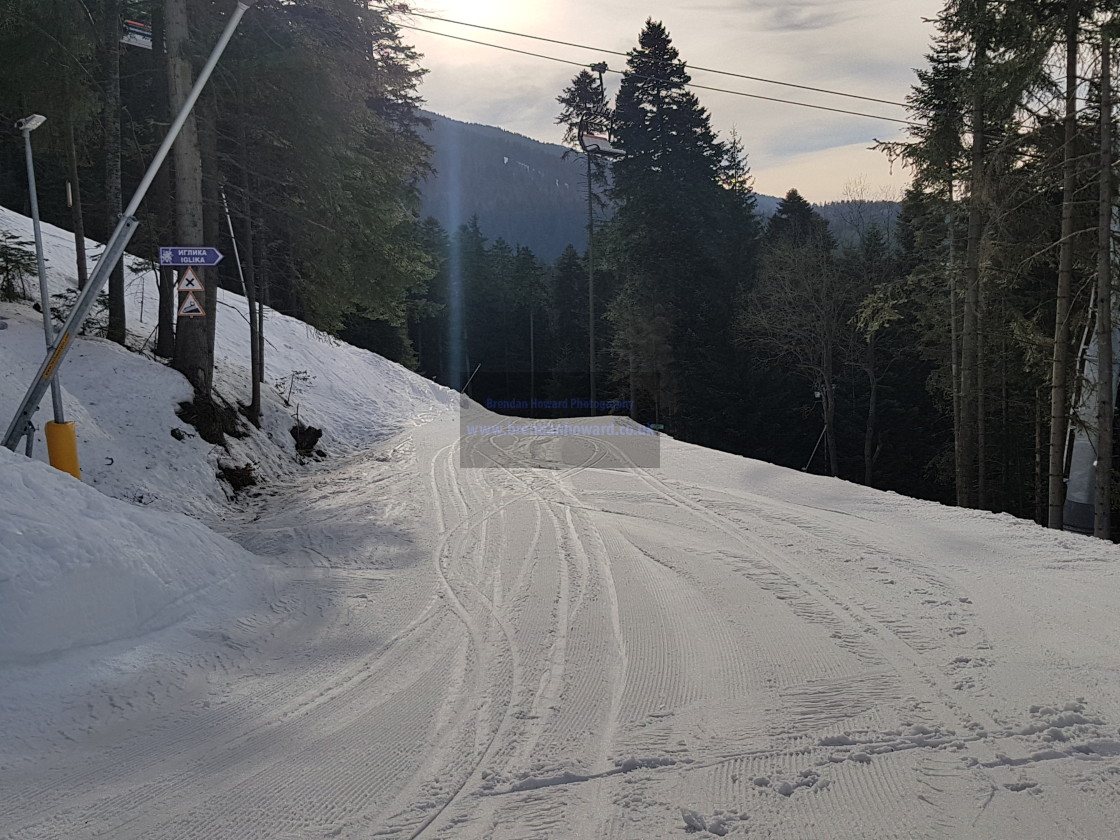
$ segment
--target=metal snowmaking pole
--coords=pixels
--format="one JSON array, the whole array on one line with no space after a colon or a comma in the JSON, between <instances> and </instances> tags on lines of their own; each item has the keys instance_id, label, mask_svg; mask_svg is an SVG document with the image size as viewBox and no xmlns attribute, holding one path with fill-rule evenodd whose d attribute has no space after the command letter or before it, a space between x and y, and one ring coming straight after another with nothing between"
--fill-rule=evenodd
<instances>
[{"instance_id":1,"label":"metal snowmaking pole","mask_svg":"<svg viewBox=\"0 0 1120 840\"><path fill-rule=\"evenodd\" d=\"M121 258L138 226L135 214L172 147L195 104L244 15L257 0L238 0L237 6L158 151L109 239L93 273L60 331L49 346L47 354L7 430L2 443L9 450L15 451L19 441L25 434L31 434L31 418L70 347L84 320L113 269Z\"/></svg>"}]
</instances>

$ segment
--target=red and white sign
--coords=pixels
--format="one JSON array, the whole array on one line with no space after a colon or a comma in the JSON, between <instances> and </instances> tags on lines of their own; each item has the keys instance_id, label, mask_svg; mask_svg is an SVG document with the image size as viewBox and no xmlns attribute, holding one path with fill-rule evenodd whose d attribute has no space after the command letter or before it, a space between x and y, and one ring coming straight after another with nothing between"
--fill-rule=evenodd
<instances>
[{"instance_id":1,"label":"red and white sign","mask_svg":"<svg viewBox=\"0 0 1120 840\"><path fill-rule=\"evenodd\" d=\"M180 272L180 278L177 285L178 292L186 292L203 291L204 287L194 270L189 267Z\"/></svg>"},{"instance_id":2,"label":"red and white sign","mask_svg":"<svg viewBox=\"0 0 1120 840\"><path fill-rule=\"evenodd\" d=\"M204 317L206 313L193 294L189 292L178 311L179 317Z\"/></svg>"}]
</instances>

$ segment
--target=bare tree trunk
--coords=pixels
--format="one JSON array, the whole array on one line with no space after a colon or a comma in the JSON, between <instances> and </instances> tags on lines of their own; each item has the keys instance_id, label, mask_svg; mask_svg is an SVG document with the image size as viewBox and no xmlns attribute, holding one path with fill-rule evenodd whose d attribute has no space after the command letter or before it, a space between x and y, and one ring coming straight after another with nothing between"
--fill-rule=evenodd
<instances>
[{"instance_id":1,"label":"bare tree trunk","mask_svg":"<svg viewBox=\"0 0 1120 840\"><path fill-rule=\"evenodd\" d=\"M242 99L241 118L237 122L237 130L240 159L240 171L239 176L242 199L243 221L240 248L242 255L250 332L250 359L251 399L248 412L249 421L259 428L261 423L261 386L262 376L260 368L261 343L259 333L261 324L258 313L257 279L255 270L251 191L249 171L250 155L246 133L244 105Z\"/></svg>"},{"instance_id":2,"label":"bare tree trunk","mask_svg":"<svg viewBox=\"0 0 1120 840\"><path fill-rule=\"evenodd\" d=\"M978 456L977 352L978 334L980 250L983 227L981 203L983 190L986 137L985 126L985 107L982 77L986 70L987 60L986 43L977 43L975 61L976 79L972 105L972 129L973 139L971 157L968 233L964 278L965 294L961 346L961 388L960 448L961 471L958 477L959 497L965 507L975 507L978 502L977 470Z\"/></svg>"},{"instance_id":3,"label":"bare tree trunk","mask_svg":"<svg viewBox=\"0 0 1120 840\"><path fill-rule=\"evenodd\" d=\"M1101 74L1100 167L1097 270L1098 297L1097 318L1098 384L1097 424L1098 428L1094 523L1094 537L1111 540L1111 493L1114 405L1113 368L1111 262L1112 185L1111 181L1112 147L1111 124L1112 118L1110 34L1106 23L1101 29Z\"/></svg>"},{"instance_id":4,"label":"bare tree trunk","mask_svg":"<svg viewBox=\"0 0 1120 840\"><path fill-rule=\"evenodd\" d=\"M251 399L249 407L249 418L259 429L261 421L261 384L263 377L261 370L261 345L260 334L261 322L258 312L260 306L256 292L257 279L253 255L253 227L250 202L247 196L245 202L245 217L242 228L240 249L244 254L245 288L247 300L250 332L250 357Z\"/></svg>"},{"instance_id":5,"label":"bare tree trunk","mask_svg":"<svg viewBox=\"0 0 1120 840\"><path fill-rule=\"evenodd\" d=\"M105 62L103 115L107 230L114 230L122 213L121 158L121 132L120 128L121 108L120 74L121 0L106 0L104 7L104 58ZM107 338L124 346L126 339L126 315L125 311L123 259L116 264L110 275L108 285L109 304Z\"/></svg>"},{"instance_id":6,"label":"bare tree trunk","mask_svg":"<svg viewBox=\"0 0 1120 840\"><path fill-rule=\"evenodd\" d=\"M631 419L637 419L637 400L636 377L635 362L633 348L628 355L628 375L630 408L630 415Z\"/></svg>"},{"instance_id":7,"label":"bare tree trunk","mask_svg":"<svg viewBox=\"0 0 1120 840\"><path fill-rule=\"evenodd\" d=\"M998 511L1016 510L1018 515L1018 506L1012 507L1011 498L1011 405L1007 382L1007 334L1000 342L999 367L1000 413L1001 423L1000 452L1000 462L1002 469L1000 493L1001 499ZM1000 324L1008 324L1008 319L1006 307L1000 307Z\"/></svg>"},{"instance_id":8,"label":"bare tree trunk","mask_svg":"<svg viewBox=\"0 0 1120 840\"><path fill-rule=\"evenodd\" d=\"M946 216L948 251L947 281L950 316L951 389L954 430L954 481L956 493L956 502L958 506L965 506L961 443L961 383L960 360L960 330L958 306L958 292L956 278L956 241L954 219L954 185L951 179L948 188L949 211Z\"/></svg>"},{"instance_id":9,"label":"bare tree trunk","mask_svg":"<svg viewBox=\"0 0 1120 840\"><path fill-rule=\"evenodd\" d=\"M983 509L989 509L990 505L987 470L988 448L986 352L985 342L986 334L986 308L985 285L982 277L978 277L977 287L976 378L977 432L977 459L976 464L977 486L977 506Z\"/></svg>"},{"instance_id":10,"label":"bare tree trunk","mask_svg":"<svg viewBox=\"0 0 1120 840\"><path fill-rule=\"evenodd\" d=\"M1064 478L1069 418L1068 403L1067 374L1070 361L1070 301L1073 271L1074 206L1076 182L1076 168L1074 144L1076 133L1077 95L1078 13L1081 5L1079 0L1069 0L1067 7L1066 34L1066 73L1062 215L1052 368L1051 391L1048 503L1048 527L1062 530L1065 493Z\"/></svg>"},{"instance_id":11,"label":"bare tree trunk","mask_svg":"<svg viewBox=\"0 0 1120 840\"><path fill-rule=\"evenodd\" d=\"M84 289L88 281L88 270L85 240L84 214L82 205L79 168L72 110L68 106L65 121L65 137L69 175L71 215L75 244L76 267L79 290Z\"/></svg>"},{"instance_id":12,"label":"bare tree trunk","mask_svg":"<svg viewBox=\"0 0 1120 840\"><path fill-rule=\"evenodd\" d=\"M536 406L535 395L535 377L536 373L535 346L535 336L534 307L532 301L530 301L529 314L529 340L530 362L530 381L529 385L530 405L532 407Z\"/></svg>"},{"instance_id":13,"label":"bare tree trunk","mask_svg":"<svg viewBox=\"0 0 1120 840\"><path fill-rule=\"evenodd\" d=\"M213 90L199 102L199 136L202 155L203 213L203 237L205 242L217 245L221 238L221 209L217 147L216 110ZM210 305L206 310L207 347L210 360L215 357L216 328L218 312L220 270L214 269L208 273L210 278L207 289Z\"/></svg>"},{"instance_id":14,"label":"bare tree trunk","mask_svg":"<svg viewBox=\"0 0 1120 840\"><path fill-rule=\"evenodd\" d=\"M509 320L508 305L505 299L505 291L503 290L503 300L501 306L501 319L502 325L501 330L503 338L503 361L505 372L506 393L512 393L510 363Z\"/></svg>"},{"instance_id":15,"label":"bare tree trunk","mask_svg":"<svg viewBox=\"0 0 1120 840\"><path fill-rule=\"evenodd\" d=\"M177 245L184 246L204 246L202 179L202 166L197 124L193 113L187 120L174 146ZM173 367L185 375L199 396L209 397L212 389L213 361L209 348L207 319L200 317L179 317L177 325ZM189 35L186 0L165 0L165 14L170 102L173 111L178 111L184 104L192 86L192 73L188 52ZM204 310L213 309L213 292L195 292L195 297ZM201 269L197 272L204 286L210 289L214 284Z\"/></svg>"},{"instance_id":16,"label":"bare tree trunk","mask_svg":"<svg viewBox=\"0 0 1120 840\"><path fill-rule=\"evenodd\" d=\"M821 388L826 434L826 440L829 456L830 474L834 477L838 476L838 457L835 432L835 391L833 383L833 377L831 349L829 349L826 356L823 374L824 381Z\"/></svg>"},{"instance_id":17,"label":"bare tree trunk","mask_svg":"<svg viewBox=\"0 0 1120 840\"><path fill-rule=\"evenodd\" d=\"M258 305L257 307L258 317L257 335L258 339L258 350L259 380L262 384L266 382L265 350L266 346L265 339L265 309L271 304L269 271L270 267L268 243L266 236L261 236L261 246Z\"/></svg>"},{"instance_id":18,"label":"bare tree trunk","mask_svg":"<svg viewBox=\"0 0 1120 840\"><path fill-rule=\"evenodd\" d=\"M864 453L865 471L864 484L870 487L873 483L873 474L875 453L874 446L874 439L877 421L877 388L878 380L873 368L873 359L865 369L869 379L869 403L864 443ZM873 350L869 350L869 355L873 355Z\"/></svg>"},{"instance_id":19,"label":"bare tree trunk","mask_svg":"<svg viewBox=\"0 0 1120 840\"><path fill-rule=\"evenodd\" d=\"M596 399L595 308L594 287L594 224L593 201L592 159L591 153L586 153L587 167L588 250L587 254L588 266L588 318L589 340L588 346L589 354L589 399L593 404Z\"/></svg>"},{"instance_id":20,"label":"bare tree trunk","mask_svg":"<svg viewBox=\"0 0 1120 840\"><path fill-rule=\"evenodd\" d=\"M1045 526L1046 522L1045 468L1043 425L1043 410L1041 393L1042 389L1038 388L1035 393L1035 523Z\"/></svg>"},{"instance_id":21,"label":"bare tree trunk","mask_svg":"<svg viewBox=\"0 0 1120 840\"><path fill-rule=\"evenodd\" d=\"M160 265L159 269L157 331L155 354L160 357L170 359L174 356L175 344L174 324L176 305L175 272L172 267ZM165 40L164 11L159 3L152 8L152 23L154 55L153 71L157 80L155 89L159 102L157 112L159 118L165 122L170 123L168 95L168 67L163 55ZM164 234L168 234L173 225L171 164L169 160L158 170L150 199Z\"/></svg>"}]
</instances>

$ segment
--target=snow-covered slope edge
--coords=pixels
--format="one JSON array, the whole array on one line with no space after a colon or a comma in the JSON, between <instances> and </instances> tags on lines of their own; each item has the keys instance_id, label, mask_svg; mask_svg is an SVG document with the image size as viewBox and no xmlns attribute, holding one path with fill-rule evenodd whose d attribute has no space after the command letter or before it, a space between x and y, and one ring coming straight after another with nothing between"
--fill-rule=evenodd
<instances>
[{"instance_id":1,"label":"snow-covered slope edge","mask_svg":"<svg viewBox=\"0 0 1120 840\"><path fill-rule=\"evenodd\" d=\"M4 450L0 459L0 663L34 660L79 646L133 638L181 620L195 608L195 594L250 573L254 556L178 513L213 524L223 516L232 491L217 477L220 467L250 464L263 482L291 479L300 468L289 432L297 409L301 421L325 430L320 446L332 456L356 451L454 407L456 394L378 356L327 337L303 323L270 310L266 317L266 375L262 430L246 425L247 439L228 438L225 447L209 445L175 415L178 404L192 397L187 380L150 355L157 308L156 273L132 256L125 257L129 340L133 352L100 338L77 341L60 370L67 419L76 421L84 484ZM26 302L0 304L0 427L5 429L44 355L41 316ZM249 401L247 310L244 297L220 290L215 391L230 404ZM50 288L55 294L76 285L73 234L46 224L43 230ZM30 219L0 207L0 228L30 243L33 237ZM52 412L48 395L34 419L38 428L33 458L47 460L41 428ZM26 291L37 298L37 280L28 278ZM99 244L86 240L91 259L100 252Z\"/></svg>"},{"instance_id":2,"label":"snow-covered slope edge","mask_svg":"<svg viewBox=\"0 0 1120 840\"><path fill-rule=\"evenodd\" d=\"M237 593L253 559L248 552L188 517L145 509L110 498L60 472L0 447L0 470L5 478L0 494L0 664L31 661L77 647L121 640L164 628L190 613L199 599L211 600Z\"/></svg>"},{"instance_id":3,"label":"snow-covered slope edge","mask_svg":"<svg viewBox=\"0 0 1120 840\"><path fill-rule=\"evenodd\" d=\"M295 449L289 433L297 410L300 421L324 429L321 448L332 455L351 453L455 406L455 393L381 357L330 338L298 320L267 309L263 424L244 441L228 440L226 451L204 443L174 415L178 403L191 398L185 379L145 354L129 353L102 339L84 339L72 349L60 371L67 417L76 420L84 481L117 498L203 517L219 515L228 495L215 476L220 463L253 464L261 478L279 478L291 473ZM40 315L27 304L0 304L8 328L0 332L0 426L5 427L44 356ZM215 391L231 404L249 401L247 306L244 297L219 289ZM125 258L129 346L149 351L154 340L157 307L156 272L133 256ZM73 234L52 225L42 226L50 287L55 294L76 286ZM33 239L30 219L0 207L0 227L29 242ZM49 397L34 419L39 427L50 417ZM35 458L47 459L41 431L35 444ZM86 240L91 260L100 252L99 244ZM28 291L37 297L35 277L28 279ZM173 428L185 433L180 441L170 436Z\"/></svg>"}]
</instances>

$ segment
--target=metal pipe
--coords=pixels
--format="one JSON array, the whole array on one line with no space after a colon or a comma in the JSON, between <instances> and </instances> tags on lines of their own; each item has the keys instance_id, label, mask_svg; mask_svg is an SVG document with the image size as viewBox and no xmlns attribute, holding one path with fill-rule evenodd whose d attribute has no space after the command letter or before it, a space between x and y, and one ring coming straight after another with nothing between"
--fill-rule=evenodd
<instances>
[{"instance_id":1,"label":"metal pipe","mask_svg":"<svg viewBox=\"0 0 1120 840\"><path fill-rule=\"evenodd\" d=\"M47 280L35 174L34 169L31 133L37 125L32 126L25 122L21 132L24 139L27 174L30 197L40 291L40 298L46 347L50 349L53 339L53 329L51 321L50 293ZM60 383L56 372L50 380L54 418L55 422L60 424L65 422Z\"/></svg>"}]
</instances>

